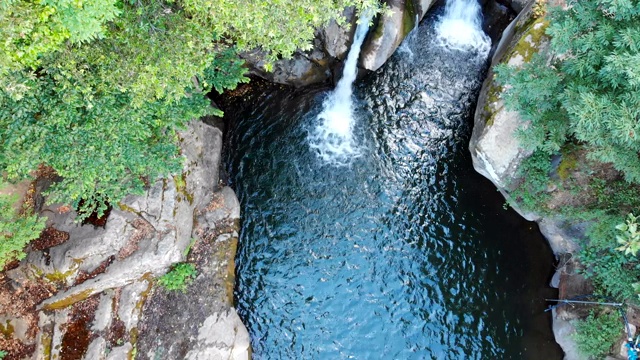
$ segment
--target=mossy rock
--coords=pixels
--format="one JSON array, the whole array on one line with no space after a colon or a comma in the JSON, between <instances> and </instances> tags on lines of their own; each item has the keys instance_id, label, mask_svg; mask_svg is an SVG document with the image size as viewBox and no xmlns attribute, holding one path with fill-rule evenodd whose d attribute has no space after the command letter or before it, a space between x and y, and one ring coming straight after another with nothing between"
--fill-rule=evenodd
<instances>
[{"instance_id":1,"label":"mossy rock","mask_svg":"<svg viewBox=\"0 0 640 360\"><path fill-rule=\"evenodd\" d=\"M549 24L545 18L538 18L528 22L523 28L518 40L505 58L508 65L515 66L519 66L530 61L533 55L539 52L543 46L544 43L550 39L548 35L546 35L546 30Z\"/></svg>"}]
</instances>

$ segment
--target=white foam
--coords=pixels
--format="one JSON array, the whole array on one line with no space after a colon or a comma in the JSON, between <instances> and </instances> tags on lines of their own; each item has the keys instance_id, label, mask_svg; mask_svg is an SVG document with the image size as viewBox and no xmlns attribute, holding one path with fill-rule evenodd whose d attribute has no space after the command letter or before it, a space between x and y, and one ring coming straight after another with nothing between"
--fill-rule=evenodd
<instances>
[{"instance_id":1,"label":"white foam","mask_svg":"<svg viewBox=\"0 0 640 360\"><path fill-rule=\"evenodd\" d=\"M360 53L361 47L369 27L370 15L364 14L360 17L353 43L344 66L343 76L338 83L336 87L328 96L323 103L323 110L318 116L319 124L311 133L309 139L310 147L316 150L318 154L324 161L338 165L347 164L353 158L359 156L358 147L353 138L353 128L354 124L352 90L352 85L356 78L357 72L357 63Z\"/></svg>"},{"instance_id":2,"label":"white foam","mask_svg":"<svg viewBox=\"0 0 640 360\"><path fill-rule=\"evenodd\" d=\"M452 49L463 51L477 51L479 55L486 57L490 51L491 45L491 39L482 31L482 16L480 6L476 0L447 0L445 13L439 20L436 29L443 46Z\"/></svg>"}]
</instances>

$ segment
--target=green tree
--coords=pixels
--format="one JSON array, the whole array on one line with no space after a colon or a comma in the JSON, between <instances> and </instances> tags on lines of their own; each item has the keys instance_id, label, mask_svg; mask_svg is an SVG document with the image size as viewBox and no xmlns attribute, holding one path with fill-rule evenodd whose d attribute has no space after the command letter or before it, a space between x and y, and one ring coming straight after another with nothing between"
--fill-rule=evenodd
<instances>
[{"instance_id":1,"label":"green tree","mask_svg":"<svg viewBox=\"0 0 640 360\"><path fill-rule=\"evenodd\" d=\"M8 0L0 5L0 109L0 166L10 181L27 178L42 164L52 167L63 179L49 189L50 201L83 205L84 212L100 211L130 193L140 193L147 182L179 170L182 158L178 152L178 132L191 119L218 112L210 107L205 95L213 88L219 92L245 81L243 64L238 58L237 51L260 47L271 60L289 56L297 48L308 48L315 29L333 18L342 19L340 14L346 6L355 5L361 9L377 7L376 0L311 0L293 1L267 0L250 1L230 0L41 0Z\"/></svg>"},{"instance_id":2,"label":"green tree","mask_svg":"<svg viewBox=\"0 0 640 360\"><path fill-rule=\"evenodd\" d=\"M532 149L550 153L557 152L567 141L572 140L585 144L590 151L591 158L610 164L625 174L627 181L640 182L640 53L640 2L636 0L595 0L572 2L567 10L557 8L550 11L550 25L546 31L551 37L550 53L537 55L532 61L519 68L499 67L497 71L499 80L504 84L508 84L504 97L508 107L518 111L531 125L522 131L524 143Z\"/></svg>"},{"instance_id":3,"label":"green tree","mask_svg":"<svg viewBox=\"0 0 640 360\"><path fill-rule=\"evenodd\" d=\"M4 0L0 6L0 36L3 40L0 45L0 75L10 70L19 70L22 66L35 67L39 64L39 56L58 50L66 40L73 43L80 43L103 37L105 33L105 23L114 19L120 12L116 5L116 0L45 0L36 2L21 0Z\"/></svg>"}]
</instances>

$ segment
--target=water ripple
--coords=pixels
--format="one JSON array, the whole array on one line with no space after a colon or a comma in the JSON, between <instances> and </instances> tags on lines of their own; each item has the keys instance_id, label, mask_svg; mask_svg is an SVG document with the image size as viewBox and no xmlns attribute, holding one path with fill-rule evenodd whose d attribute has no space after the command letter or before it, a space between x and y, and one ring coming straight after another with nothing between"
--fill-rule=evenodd
<instances>
[{"instance_id":1,"label":"water ripple","mask_svg":"<svg viewBox=\"0 0 640 360\"><path fill-rule=\"evenodd\" d=\"M339 168L324 164L306 144L308 132L322 107L323 91L311 90L306 92L280 91L251 103L251 108L232 111L234 124L230 135L228 169L242 204L243 222L238 258L237 307L250 332L255 359L560 359L557 348L552 346L548 318L530 316L545 305L537 300L553 261L537 232L523 233L525 226L516 214L502 210L502 201L491 185L473 172L465 145L469 134L469 118L486 64L472 56L455 58L438 50L434 43L433 17L412 36L412 61L404 61L402 53L356 87L354 135L362 146L362 156ZM543 343L550 350L540 352Z\"/></svg>"}]
</instances>

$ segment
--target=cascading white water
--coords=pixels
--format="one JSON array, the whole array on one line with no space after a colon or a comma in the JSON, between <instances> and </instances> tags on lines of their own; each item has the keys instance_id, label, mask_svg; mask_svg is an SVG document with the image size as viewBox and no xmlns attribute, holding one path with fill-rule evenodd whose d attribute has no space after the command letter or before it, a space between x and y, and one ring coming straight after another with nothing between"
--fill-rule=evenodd
<instances>
[{"instance_id":1,"label":"cascading white water","mask_svg":"<svg viewBox=\"0 0 640 360\"><path fill-rule=\"evenodd\" d=\"M413 61L414 54L411 48L411 46L417 35L417 30L419 26L419 17L416 13L415 18L414 27L409 33L399 46L397 50L398 52L406 55L409 61Z\"/></svg>"},{"instance_id":2,"label":"cascading white water","mask_svg":"<svg viewBox=\"0 0 640 360\"><path fill-rule=\"evenodd\" d=\"M443 45L448 48L458 50L467 51L476 50L480 56L486 57L490 51L491 45L491 39L482 31L482 15L480 6L477 0L447 0L445 11L444 15L440 19L436 27L438 33Z\"/></svg>"},{"instance_id":3,"label":"cascading white water","mask_svg":"<svg viewBox=\"0 0 640 360\"><path fill-rule=\"evenodd\" d=\"M310 133L309 142L311 148L316 149L320 157L327 162L339 165L347 165L350 159L358 156L359 152L353 138L353 127L354 123L352 93L352 85L356 78L357 72L357 63L360 53L361 47L369 27L370 15L364 14L360 17L354 40L346 60L342 77L335 88L324 101L322 112L318 115L319 125Z\"/></svg>"}]
</instances>

